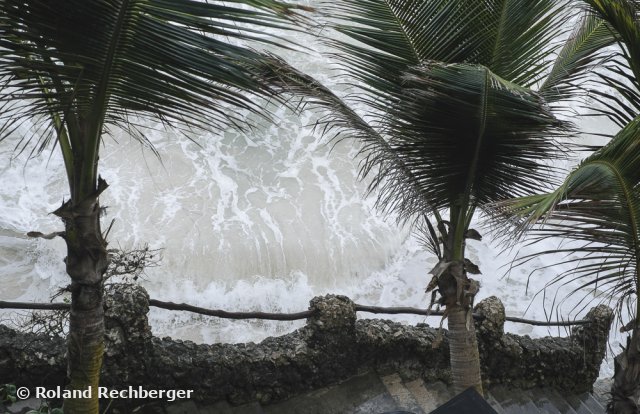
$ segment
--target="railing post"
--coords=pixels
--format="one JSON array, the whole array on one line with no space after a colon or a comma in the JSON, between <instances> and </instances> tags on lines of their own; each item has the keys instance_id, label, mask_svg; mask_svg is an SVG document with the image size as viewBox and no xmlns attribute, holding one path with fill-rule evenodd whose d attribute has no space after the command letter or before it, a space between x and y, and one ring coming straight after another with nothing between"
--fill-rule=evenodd
<instances>
[{"instance_id":1,"label":"railing post","mask_svg":"<svg viewBox=\"0 0 640 414\"><path fill-rule=\"evenodd\" d=\"M613 318L613 310L604 305L598 305L590 310L587 314L585 319L590 320L589 324L578 326L572 328L572 337L578 346L584 348L584 365L583 370L584 380L583 383L585 388L579 391L591 391L593 384L599 375L600 367L605 355L609 332Z\"/></svg>"},{"instance_id":2,"label":"railing post","mask_svg":"<svg viewBox=\"0 0 640 414\"><path fill-rule=\"evenodd\" d=\"M494 358L495 353L502 352L504 332L504 325L506 317L503 303L495 296L491 296L478 303L473 311L483 317L475 321L480 355L483 384L487 389L494 381L494 376L496 372L502 369L501 364L501 358Z\"/></svg>"},{"instance_id":3,"label":"railing post","mask_svg":"<svg viewBox=\"0 0 640 414\"><path fill-rule=\"evenodd\" d=\"M106 383L121 384L143 384L146 373L144 361L148 359L152 351L152 335L147 316L149 311L149 296L145 289L139 285L125 284L115 284L107 287L105 298L105 360L103 377Z\"/></svg>"},{"instance_id":4,"label":"railing post","mask_svg":"<svg viewBox=\"0 0 640 414\"><path fill-rule=\"evenodd\" d=\"M355 372L358 363L353 357L356 344L356 312L355 305L347 296L331 295L311 299L309 308L314 314L307 319L307 343L309 348L317 353L318 361L321 362L319 374L335 378L351 375Z\"/></svg>"},{"instance_id":5,"label":"railing post","mask_svg":"<svg viewBox=\"0 0 640 414\"><path fill-rule=\"evenodd\" d=\"M504 304L494 295L483 300L476 305L473 312L480 314L483 318L479 321L476 322L476 330L479 336L486 341L499 341L504 334L505 312Z\"/></svg>"}]
</instances>

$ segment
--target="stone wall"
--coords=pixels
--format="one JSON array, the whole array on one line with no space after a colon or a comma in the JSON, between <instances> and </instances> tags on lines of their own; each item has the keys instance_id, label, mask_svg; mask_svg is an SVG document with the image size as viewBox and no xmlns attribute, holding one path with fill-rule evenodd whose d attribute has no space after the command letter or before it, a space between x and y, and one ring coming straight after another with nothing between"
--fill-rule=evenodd
<instances>
[{"instance_id":1,"label":"stone wall","mask_svg":"<svg viewBox=\"0 0 640 414\"><path fill-rule=\"evenodd\" d=\"M420 378L450 382L448 344L446 331L438 348L432 345L438 334L437 330L422 324L410 326L379 319L356 319L355 305L348 297L331 295L313 298L309 308L315 312L304 327L290 334L266 339L260 343L199 345L188 341L152 337L147 321L148 295L140 286L122 286L106 299L107 348L101 384L113 388L142 385L146 389L193 389L195 399L201 401L227 400L235 404L251 401L269 402L283 399L304 391L328 385L364 371L375 370L381 373L398 372L406 379ZM477 325L484 379L488 384L503 383L526 388L544 384L575 392L590 390L597 376L603 356L612 314L611 309L601 306L592 309L588 316L592 323L573 329L571 337L534 339L504 333L504 309L498 298L492 297L480 303L475 310L486 317ZM0 384L9 381L21 386L64 386L64 340L22 333L0 326Z\"/></svg>"},{"instance_id":2,"label":"stone wall","mask_svg":"<svg viewBox=\"0 0 640 414\"><path fill-rule=\"evenodd\" d=\"M590 310L585 319L593 321L589 324L576 326L571 330L571 336L563 338L551 337L532 339L528 336L521 336L504 333L504 307L496 297L490 297L476 305L476 311L487 318L477 325L483 375L483 380L489 384L501 383L521 388L531 388L542 384L573 393L590 391L599 374L599 368L604 357L609 331L613 316L612 310L604 305L600 305Z\"/></svg>"}]
</instances>

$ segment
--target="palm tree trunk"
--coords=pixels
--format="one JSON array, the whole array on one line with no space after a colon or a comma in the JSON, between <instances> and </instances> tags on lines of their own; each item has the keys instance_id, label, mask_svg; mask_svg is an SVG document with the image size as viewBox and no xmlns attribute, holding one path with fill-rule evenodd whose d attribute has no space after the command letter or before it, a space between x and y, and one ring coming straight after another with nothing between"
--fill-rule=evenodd
<instances>
[{"instance_id":1,"label":"palm tree trunk","mask_svg":"<svg viewBox=\"0 0 640 414\"><path fill-rule=\"evenodd\" d=\"M468 324L467 311L458 305L454 305L447 308L449 333L450 359L454 390L456 394L460 393L470 387L474 387L482 396L483 394L480 370L479 354L474 322Z\"/></svg>"},{"instance_id":2,"label":"palm tree trunk","mask_svg":"<svg viewBox=\"0 0 640 414\"><path fill-rule=\"evenodd\" d=\"M640 396L640 327L636 326L630 338L628 338L626 348L618 355L614 358L614 373L613 382L611 390L611 400L607 405L607 413L612 414L636 414L640 412L640 407L637 400Z\"/></svg>"},{"instance_id":3,"label":"palm tree trunk","mask_svg":"<svg viewBox=\"0 0 640 414\"><path fill-rule=\"evenodd\" d=\"M98 394L99 379L103 356L104 342L103 278L108 262L106 244L100 229L100 208L97 196L106 188L106 183L100 179L97 191L86 199L76 203L69 201L54 213L65 222L65 232L64 236L67 246L66 269L72 280L70 288L72 296L71 302L70 325L68 339L68 361L67 374L70 381L67 389L84 391L91 387L91 398L70 398L65 400L64 405L65 414L87 413L98 414L99 405Z\"/></svg>"},{"instance_id":4,"label":"palm tree trunk","mask_svg":"<svg viewBox=\"0 0 640 414\"><path fill-rule=\"evenodd\" d=\"M438 287L441 297L441 303L445 305L448 320L449 336L450 360L454 390L456 395L470 387L474 387L481 396L483 394L478 346L474 322L470 319L473 299L477 291L477 283L467 277L463 260L452 260L447 262L446 268L438 278ZM445 260L449 260L451 249L447 247L450 243L445 246Z\"/></svg>"},{"instance_id":5,"label":"palm tree trunk","mask_svg":"<svg viewBox=\"0 0 640 414\"><path fill-rule=\"evenodd\" d=\"M64 401L64 412L72 414L98 414L99 410L98 388L100 372L102 364L104 345L104 328L102 306L102 297L98 297L98 291L92 288L83 287L79 289L78 296L88 295L93 296L92 300L95 304L94 308L79 309L78 303L83 300L72 300L72 307L70 319L70 330L68 340L68 375L70 382L67 389L84 391L91 387L91 398L77 398L73 396Z\"/></svg>"}]
</instances>

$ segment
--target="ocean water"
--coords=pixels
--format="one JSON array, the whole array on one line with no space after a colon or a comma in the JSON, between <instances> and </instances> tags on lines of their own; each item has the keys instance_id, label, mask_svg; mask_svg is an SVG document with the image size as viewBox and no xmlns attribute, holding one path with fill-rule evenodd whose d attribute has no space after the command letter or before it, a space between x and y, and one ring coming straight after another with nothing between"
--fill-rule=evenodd
<instances>
[{"instance_id":1,"label":"ocean water","mask_svg":"<svg viewBox=\"0 0 640 414\"><path fill-rule=\"evenodd\" d=\"M110 185L101 202L108 207L103 227L115 220L109 238L111 247L128 249L146 245L163 251L160 266L147 269L142 282L153 298L233 311L250 310L293 312L304 310L313 296L329 293L346 294L360 304L425 307L429 299L424 291L437 258L426 253L412 233L374 209L374 197L365 195L366 183L358 181L357 143L347 140L334 145L313 128L316 114L297 116L283 108L274 108L279 118L273 125L262 122L250 133L229 130L185 136L150 124L147 136L160 155L160 159L122 131L114 131L101 148L101 173ZM61 156L57 151L31 156L30 151L15 151L20 134L38 134L25 127L0 146L0 300L47 301L56 290L68 283L62 260L66 251L62 240L27 239L27 231L53 232L63 227L52 213L68 196ZM562 241L549 241L537 246L516 246L506 251L487 234L482 242L469 241L468 256L482 268L480 298L496 295L504 302L508 315L545 319L555 296L537 293L566 266L548 267L550 258L538 258L516 269L509 269L515 256L556 247ZM204 342L235 342L256 341L296 329L301 322L231 321L155 309L150 314L153 333ZM304 53L284 53L291 63L341 92L341 75L329 71L320 45ZM579 300L599 292L583 291L563 302L556 317L579 318L589 310ZM507 323L510 332L535 336L568 334L562 329ZM593 132L612 131L610 126L588 119L577 119L581 128ZM425 322L438 326L440 318L397 315L389 318L409 323ZM548 291L560 298L577 286L578 282ZM612 374L611 352L600 375ZM614 328L611 344L616 353L621 337Z\"/></svg>"}]
</instances>

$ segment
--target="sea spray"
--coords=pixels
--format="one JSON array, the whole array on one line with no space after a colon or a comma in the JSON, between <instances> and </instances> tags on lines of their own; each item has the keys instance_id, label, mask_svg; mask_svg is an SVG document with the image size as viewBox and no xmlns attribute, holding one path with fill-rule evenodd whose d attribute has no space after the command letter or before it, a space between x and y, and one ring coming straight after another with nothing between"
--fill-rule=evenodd
<instances>
[{"instance_id":1,"label":"sea spray","mask_svg":"<svg viewBox=\"0 0 640 414\"><path fill-rule=\"evenodd\" d=\"M126 248L148 243L151 248L164 248L162 266L147 270L143 283L154 298L228 310L253 310L295 312L306 309L312 296L328 293L346 294L362 304L425 307L429 300L424 293L429 271L436 261L412 236L373 208L374 197L365 197L366 184L357 180L357 144L348 139L335 146L312 127L318 117L307 113L301 118L284 109L277 109L274 125L252 119L257 126L246 134L231 129L217 133L167 131L154 124L144 134L158 152L160 159L122 131L113 130L101 150L101 172L110 185L101 202L107 207L104 226L115 220L109 239L111 248ZM49 213L61 205L67 193L59 148L31 157L31 147L20 153L14 150L22 136L38 133L24 128L0 144L0 268L0 300L47 300L57 289L69 283L62 260L65 254L64 242L28 239L25 233L36 230L45 233L61 230L62 224ZM509 314L520 316L534 299L526 317L544 320L551 298L534 295L562 266L536 274L526 291L526 278L536 269L547 266L540 258L507 274L508 266L517 251L503 255L487 236L483 242L469 242L469 251L482 270L480 298L495 294L502 299ZM177 312L152 310L151 321L154 333L205 342L234 342L255 341L294 329L304 322L229 321ZM327 60L312 50L304 54L284 53L288 60L344 95L339 72L329 72ZM507 329L532 335L567 334L538 327L514 324ZM413 323L425 321L437 326L439 319L397 315L389 318ZM565 303L564 311L573 312L579 297ZM312 38L299 38L299 43L314 45ZM539 251L558 245L549 240Z\"/></svg>"}]
</instances>

